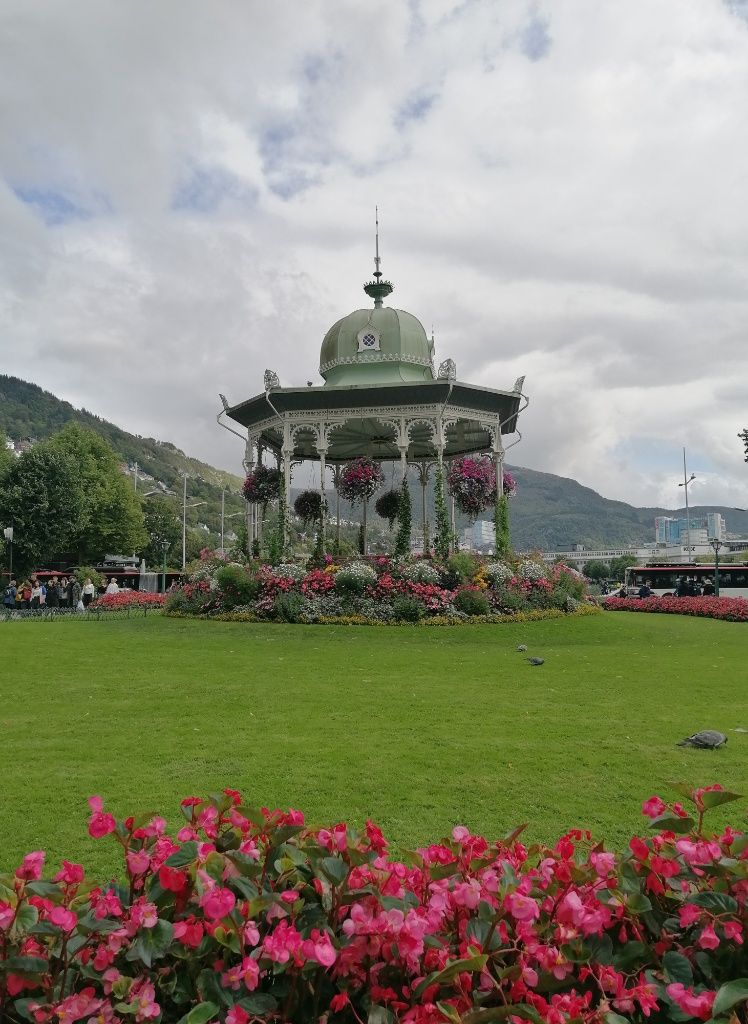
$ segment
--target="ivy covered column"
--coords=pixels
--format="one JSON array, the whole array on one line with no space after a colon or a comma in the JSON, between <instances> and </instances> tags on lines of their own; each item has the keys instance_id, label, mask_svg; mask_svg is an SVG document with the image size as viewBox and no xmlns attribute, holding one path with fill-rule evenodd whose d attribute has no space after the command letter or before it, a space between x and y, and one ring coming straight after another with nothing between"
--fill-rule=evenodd
<instances>
[{"instance_id":1,"label":"ivy covered column","mask_svg":"<svg viewBox=\"0 0 748 1024\"><path fill-rule=\"evenodd\" d=\"M318 447L318 451L320 463L320 496L321 500L320 515L318 526L319 532L317 547L319 555L324 555L325 551L326 506L326 457L328 449L326 445L320 444Z\"/></svg>"},{"instance_id":2,"label":"ivy covered column","mask_svg":"<svg viewBox=\"0 0 748 1024\"><path fill-rule=\"evenodd\" d=\"M496 478L496 494L494 512L495 552L496 559L505 559L509 554L510 541L509 534L509 516L508 499L505 492L503 463L504 453L503 447L495 447L493 455ZM501 446L500 438L497 445Z\"/></svg>"}]
</instances>

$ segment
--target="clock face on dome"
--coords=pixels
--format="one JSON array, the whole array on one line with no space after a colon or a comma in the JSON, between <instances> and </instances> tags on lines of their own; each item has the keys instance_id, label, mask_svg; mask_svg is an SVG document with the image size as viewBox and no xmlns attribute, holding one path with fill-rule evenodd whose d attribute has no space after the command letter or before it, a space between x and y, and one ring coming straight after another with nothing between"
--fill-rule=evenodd
<instances>
[{"instance_id":1,"label":"clock face on dome","mask_svg":"<svg viewBox=\"0 0 748 1024\"><path fill-rule=\"evenodd\" d=\"M358 346L358 352L365 352L380 351L380 339L379 332L371 326L367 325L357 334Z\"/></svg>"}]
</instances>

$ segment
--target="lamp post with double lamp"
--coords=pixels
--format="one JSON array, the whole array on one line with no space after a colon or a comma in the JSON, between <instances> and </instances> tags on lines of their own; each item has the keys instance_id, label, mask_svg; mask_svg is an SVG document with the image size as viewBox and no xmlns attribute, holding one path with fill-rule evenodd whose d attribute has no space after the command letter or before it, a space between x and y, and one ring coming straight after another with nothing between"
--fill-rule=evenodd
<instances>
[{"instance_id":1,"label":"lamp post with double lamp","mask_svg":"<svg viewBox=\"0 0 748 1024\"><path fill-rule=\"evenodd\" d=\"M207 502L203 501L194 502L189 505L187 503L187 473L182 471L183 481L183 520L182 543L182 568L184 569L186 565L186 513L188 508L192 508L207 504Z\"/></svg>"},{"instance_id":2,"label":"lamp post with double lamp","mask_svg":"<svg viewBox=\"0 0 748 1024\"><path fill-rule=\"evenodd\" d=\"M722 547L728 547L718 538L716 537L709 540L709 545L713 548L715 555L715 565L714 588L715 597L719 597L720 591L719 568L719 552Z\"/></svg>"},{"instance_id":3,"label":"lamp post with double lamp","mask_svg":"<svg viewBox=\"0 0 748 1024\"><path fill-rule=\"evenodd\" d=\"M685 495L686 515L686 537L687 559L687 564L691 564L690 528L690 517L688 495L688 486L695 478L695 474L692 473L690 477L687 477L686 460L686 450L684 446L683 454L684 481L677 486L684 486Z\"/></svg>"},{"instance_id":4,"label":"lamp post with double lamp","mask_svg":"<svg viewBox=\"0 0 748 1024\"><path fill-rule=\"evenodd\" d=\"M167 553L171 545L170 541L164 537L160 543L162 549L163 555L162 587L162 593L166 593L166 565Z\"/></svg>"}]
</instances>

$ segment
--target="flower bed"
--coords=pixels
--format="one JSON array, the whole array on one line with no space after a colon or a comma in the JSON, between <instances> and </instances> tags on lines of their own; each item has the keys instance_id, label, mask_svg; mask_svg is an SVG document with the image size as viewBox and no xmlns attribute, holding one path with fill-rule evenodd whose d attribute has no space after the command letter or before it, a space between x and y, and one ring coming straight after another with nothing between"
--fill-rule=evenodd
<instances>
[{"instance_id":1,"label":"flower bed","mask_svg":"<svg viewBox=\"0 0 748 1024\"><path fill-rule=\"evenodd\" d=\"M105 594L95 600L89 607L95 610L111 610L139 608L163 607L166 599L166 594L135 591L122 591L115 594Z\"/></svg>"},{"instance_id":2,"label":"flower bed","mask_svg":"<svg viewBox=\"0 0 748 1024\"><path fill-rule=\"evenodd\" d=\"M88 834L97 839L110 836L122 849L125 873L118 883L86 878L83 866L65 860L49 882L43 879L44 851L30 852L13 872L0 877L0 1016L6 1024L157 1022L164 1024L337 1021L353 1024L479 1024L507 1020L515 1024L622 1024L626 1020L744 1019L748 987L745 972L748 836L729 827L717 835L703 830L707 810L740 798L716 786L693 790L677 787L692 809L651 796L643 805L650 835L633 837L623 853L610 851L587 831L571 830L551 846L522 844L523 826L494 843L458 825L447 838L394 858L382 833L370 820L360 832L339 823L326 828L307 827L302 812L250 808L233 789L206 800L191 796L182 801L183 825L172 837L163 818L146 815L118 821L92 796Z\"/></svg>"},{"instance_id":3,"label":"flower bed","mask_svg":"<svg viewBox=\"0 0 748 1024\"><path fill-rule=\"evenodd\" d=\"M653 596L648 598L607 598L604 602L604 608L611 610L688 615L733 621L748 621L748 600L741 598L707 596L703 597L659 597Z\"/></svg>"},{"instance_id":4,"label":"flower bed","mask_svg":"<svg viewBox=\"0 0 748 1024\"><path fill-rule=\"evenodd\" d=\"M415 622L437 616L459 622L476 619L488 621L535 610L555 610L561 613L573 613L584 607L585 587L581 577L562 566L546 566L527 560L516 564L483 562L468 555L459 555L446 562L379 557L370 562L355 560L342 565L330 563L323 569L287 564L273 566L257 563L242 565L204 557L181 588L169 594L166 609L168 614L219 615L225 613L240 613L247 621L270 620L311 623L340 619L375 622Z\"/></svg>"}]
</instances>

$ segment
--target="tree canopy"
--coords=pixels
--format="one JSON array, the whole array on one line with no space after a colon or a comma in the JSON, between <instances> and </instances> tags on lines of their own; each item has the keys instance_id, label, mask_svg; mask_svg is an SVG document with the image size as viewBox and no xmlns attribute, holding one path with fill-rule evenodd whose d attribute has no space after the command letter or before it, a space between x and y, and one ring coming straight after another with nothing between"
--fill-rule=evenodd
<instances>
[{"instance_id":1,"label":"tree canopy","mask_svg":"<svg viewBox=\"0 0 748 1024\"><path fill-rule=\"evenodd\" d=\"M175 501L166 497L155 496L145 498L142 505L145 531L148 537L148 542L144 552L147 564L151 567L161 567L164 561L164 543L166 543L166 559L171 558L173 562L181 540L181 523ZM179 561L181 565L181 551L179 551Z\"/></svg>"},{"instance_id":2,"label":"tree canopy","mask_svg":"<svg viewBox=\"0 0 748 1024\"><path fill-rule=\"evenodd\" d=\"M584 567L583 572L586 577L593 581L599 581L607 578L610 574L610 566L605 562L601 560L590 560Z\"/></svg>"}]
</instances>

